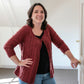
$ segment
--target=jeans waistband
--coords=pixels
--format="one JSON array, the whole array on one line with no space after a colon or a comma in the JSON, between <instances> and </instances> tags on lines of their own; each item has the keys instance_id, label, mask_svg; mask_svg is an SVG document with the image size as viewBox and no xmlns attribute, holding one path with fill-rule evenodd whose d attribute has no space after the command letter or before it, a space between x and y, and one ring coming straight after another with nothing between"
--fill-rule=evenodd
<instances>
[{"instance_id":1,"label":"jeans waistband","mask_svg":"<svg viewBox=\"0 0 84 84\"><path fill-rule=\"evenodd\" d=\"M36 74L36 76L41 77L45 77L50 76L50 73L46 73L44 74Z\"/></svg>"}]
</instances>

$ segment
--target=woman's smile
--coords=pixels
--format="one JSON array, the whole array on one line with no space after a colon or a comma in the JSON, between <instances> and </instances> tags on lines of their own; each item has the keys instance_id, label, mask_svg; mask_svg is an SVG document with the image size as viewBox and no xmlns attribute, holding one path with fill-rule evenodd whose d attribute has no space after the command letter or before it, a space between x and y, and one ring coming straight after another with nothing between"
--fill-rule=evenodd
<instances>
[{"instance_id":1,"label":"woman's smile","mask_svg":"<svg viewBox=\"0 0 84 84\"><path fill-rule=\"evenodd\" d=\"M36 16L36 19L39 20L43 20L43 17L41 16Z\"/></svg>"}]
</instances>

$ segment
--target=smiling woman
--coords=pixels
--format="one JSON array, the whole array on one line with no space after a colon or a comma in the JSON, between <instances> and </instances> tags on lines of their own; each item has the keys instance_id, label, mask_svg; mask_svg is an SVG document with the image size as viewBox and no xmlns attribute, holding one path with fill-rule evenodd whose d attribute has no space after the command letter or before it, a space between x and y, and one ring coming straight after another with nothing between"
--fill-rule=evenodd
<instances>
[{"instance_id":1,"label":"smiling woman","mask_svg":"<svg viewBox=\"0 0 84 84\"><path fill-rule=\"evenodd\" d=\"M54 71L52 57L52 43L51 45L52 41L55 45L57 47L65 54L67 55L71 62L71 66L75 69L80 62L74 57L70 51L70 50L63 40L62 40L49 24L47 24L46 17L47 19L47 14L46 10L42 4L40 3L34 3L29 10L28 14L29 18L27 21L27 24L22 27L17 33L10 38L4 46L4 48L6 51L8 56L17 66L16 71L15 69L15 73L19 78L19 80L20 84L56 84L54 78ZM14 50L14 47L18 45L19 43L21 50L21 60L18 59Z\"/></svg>"}]
</instances>

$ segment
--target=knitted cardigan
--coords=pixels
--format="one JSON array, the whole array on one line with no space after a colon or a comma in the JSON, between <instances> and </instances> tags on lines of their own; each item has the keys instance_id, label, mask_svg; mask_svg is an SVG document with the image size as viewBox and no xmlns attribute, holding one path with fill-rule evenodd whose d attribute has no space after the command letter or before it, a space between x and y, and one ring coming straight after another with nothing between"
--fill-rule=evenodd
<instances>
[{"instance_id":1,"label":"knitted cardigan","mask_svg":"<svg viewBox=\"0 0 84 84\"><path fill-rule=\"evenodd\" d=\"M21 60L23 60L27 58L32 58L33 62L33 63L29 68L22 66L17 66L15 70L15 74L23 81L28 83L29 84L34 84L34 82L37 71L39 63L40 55L40 50L42 45L42 41L43 41L47 49L49 57L50 69L50 76L52 79L54 72L53 66L52 55L52 43L51 45L52 41L56 46L57 47L64 53L68 50L69 50L69 49L62 39L61 39L49 24L47 24L46 29L45 28L44 33L41 39L40 39L36 37L35 36L32 31L32 28L30 26L26 25L25 25L14 35L8 40L4 46L4 48L9 58L10 57L17 54L15 52L14 50L14 46L15 48L19 43L21 50Z\"/></svg>"}]
</instances>

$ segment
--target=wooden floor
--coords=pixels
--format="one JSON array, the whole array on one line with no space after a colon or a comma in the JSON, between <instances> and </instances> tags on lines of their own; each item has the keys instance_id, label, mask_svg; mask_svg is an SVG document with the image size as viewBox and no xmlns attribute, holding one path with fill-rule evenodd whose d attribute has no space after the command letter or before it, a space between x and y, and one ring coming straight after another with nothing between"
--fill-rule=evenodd
<instances>
[{"instance_id":1,"label":"wooden floor","mask_svg":"<svg viewBox=\"0 0 84 84\"><path fill-rule=\"evenodd\" d=\"M15 76L13 72L14 72L14 69L6 69L0 68L0 84L20 84L18 82L18 78Z\"/></svg>"},{"instance_id":2,"label":"wooden floor","mask_svg":"<svg viewBox=\"0 0 84 84\"><path fill-rule=\"evenodd\" d=\"M79 84L78 81L78 70L74 70L62 69L56 69L54 70L55 74L54 72L54 77L56 81L56 84ZM0 68L0 84L19 84L18 79L13 72L14 72L14 69Z\"/></svg>"}]
</instances>

